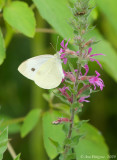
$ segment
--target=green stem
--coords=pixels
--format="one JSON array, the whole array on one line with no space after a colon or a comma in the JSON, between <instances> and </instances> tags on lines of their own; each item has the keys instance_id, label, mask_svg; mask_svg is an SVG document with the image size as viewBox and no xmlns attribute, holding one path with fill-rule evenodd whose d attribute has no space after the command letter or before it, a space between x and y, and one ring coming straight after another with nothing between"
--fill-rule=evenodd
<instances>
[{"instance_id":1,"label":"green stem","mask_svg":"<svg viewBox=\"0 0 117 160\"><path fill-rule=\"evenodd\" d=\"M72 132L74 123L75 109L73 108L71 108L71 123L69 129L69 130L67 138L70 139L72 135ZM81 66L80 62L77 62L77 70L78 70L76 74L76 81L74 85L74 90L78 92L78 87L79 81L78 83L79 79L79 78L81 70ZM70 146L66 145L65 147L64 156L65 159L66 155L70 148ZM80 43L79 46L80 58L82 55L82 49L83 51L82 47L82 43ZM77 94L74 94L73 97L73 105L77 100Z\"/></svg>"}]
</instances>

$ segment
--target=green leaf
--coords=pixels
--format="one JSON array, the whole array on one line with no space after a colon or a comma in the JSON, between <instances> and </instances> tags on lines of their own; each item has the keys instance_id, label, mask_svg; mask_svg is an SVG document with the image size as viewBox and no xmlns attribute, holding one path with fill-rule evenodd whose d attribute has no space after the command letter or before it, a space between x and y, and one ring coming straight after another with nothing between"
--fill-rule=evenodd
<instances>
[{"instance_id":1,"label":"green leaf","mask_svg":"<svg viewBox=\"0 0 117 160\"><path fill-rule=\"evenodd\" d=\"M65 138L64 143L64 145L66 145L74 148L78 143L81 137L85 136L83 135L77 135L73 137L69 139L70 138Z\"/></svg>"},{"instance_id":2,"label":"green leaf","mask_svg":"<svg viewBox=\"0 0 117 160\"><path fill-rule=\"evenodd\" d=\"M56 97L57 97L63 102L69 105L70 104L68 100L66 99L65 98L65 97L57 93L54 93Z\"/></svg>"},{"instance_id":3,"label":"green leaf","mask_svg":"<svg viewBox=\"0 0 117 160\"><path fill-rule=\"evenodd\" d=\"M76 158L76 154L74 153L70 153L72 154L68 154L66 159L63 160L75 160Z\"/></svg>"},{"instance_id":4,"label":"green leaf","mask_svg":"<svg viewBox=\"0 0 117 160\"><path fill-rule=\"evenodd\" d=\"M5 48L3 36L0 28L0 66L2 64L6 56L5 52Z\"/></svg>"},{"instance_id":5,"label":"green leaf","mask_svg":"<svg viewBox=\"0 0 117 160\"><path fill-rule=\"evenodd\" d=\"M0 0L0 12L5 4L5 1L7 0Z\"/></svg>"},{"instance_id":6,"label":"green leaf","mask_svg":"<svg viewBox=\"0 0 117 160\"><path fill-rule=\"evenodd\" d=\"M73 36L73 31L69 24L67 22L72 15L68 6L66 2L67 1L59 0L33 0L37 7L39 11L43 18L47 20L56 30L62 37L67 38L72 38ZM96 59L99 59L103 66L106 72L110 75L117 81L117 76L116 72L117 68L117 57L116 52L113 48L108 41L106 41L100 33L96 30L89 32L87 35L88 38L94 37L98 40L101 40L101 42L96 45L93 46L93 52L96 53L103 53L107 55L105 56L97 56ZM108 5L109 6L103 7L103 10L105 10L106 13L108 11L104 9L107 8L105 7L110 7L109 12L111 9L112 8ZM111 14L110 19L113 19L114 22L112 23L116 23L115 18L111 18L112 16ZM99 1L105 5L105 2L106 0L103 2L100 0ZM115 3L108 0L109 5L111 3ZM116 16L116 15L117 14L113 15ZM108 14L109 15L110 11Z\"/></svg>"},{"instance_id":7,"label":"green leaf","mask_svg":"<svg viewBox=\"0 0 117 160\"><path fill-rule=\"evenodd\" d=\"M81 137L83 137L83 135L76 135L78 136L74 136L71 140L72 143L71 144L73 147L78 144Z\"/></svg>"},{"instance_id":8,"label":"green leaf","mask_svg":"<svg viewBox=\"0 0 117 160\"><path fill-rule=\"evenodd\" d=\"M20 160L20 155L22 154L18 154L16 158L13 160Z\"/></svg>"},{"instance_id":9,"label":"green leaf","mask_svg":"<svg viewBox=\"0 0 117 160\"><path fill-rule=\"evenodd\" d=\"M39 109L35 109L33 110L27 115L21 128L21 137L25 137L32 129L33 131L33 129L36 125L38 121L40 114L41 111Z\"/></svg>"},{"instance_id":10,"label":"green leaf","mask_svg":"<svg viewBox=\"0 0 117 160\"><path fill-rule=\"evenodd\" d=\"M43 132L44 144L46 151L48 155L51 159L54 159L58 154L57 150L50 141L49 138L53 139L55 141L60 143L58 144L62 145L63 142L65 137L64 132L62 130L62 125L53 125L52 122L56 120L59 117L61 117L61 114L56 111L52 111L52 110L48 112L46 112L43 116Z\"/></svg>"},{"instance_id":11,"label":"green leaf","mask_svg":"<svg viewBox=\"0 0 117 160\"><path fill-rule=\"evenodd\" d=\"M102 53L106 55L107 56L98 56L92 58L94 58L100 61L100 62L107 73L111 76L112 76L115 81L117 81L117 76L116 72L117 68L117 56L116 52L108 41L106 41L103 37L99 32L99 31L95 29L95 30L92 31L87 34L86 37L87 40L91 38L92 37L93 37L101 41L101 42L93 46L93 49L91 54L100 53ZM79 49L77 47L73 47L77 50ZM96 62L92 62L90 63L94 63Z\"/></svg>"},{"instance_id":12,"label":"green leaf","mask_svg":"<svg viewBox=\"0 0 117 160\"><path fill-rule=\"evenodd\" d=\"M117 32L117 23L115 19L116 19L117 15L117 10L116 5L117 7L117 1L115 0L110 1L112 0L105 0L101 1L103 0L100 0L96 1L96 2L98 6L101 11L101 13L102 11L110 23L113 27L116 32Z\"/></svg>"},{"instance_id":13,"label":"green leaf","mask_svg":"<svg viewBox=\"0 0 117 160\"><path fill-rule=\"evenodd\" d=\"M9 130L9 134L15 134L19 132L20 132L21 125L18 123L17 119L13 119L12 117L9 117L3 114L1 115L0 116L1 125L0 123L0 129L3 129L7 127L8 125Z\"/></svg>"},{"instance_id":14,"label":"green leaf","mask_svg":"<svg viewBox=\"0 0 117 160\"><path fill-rule=\"evenodd\" d=\"M44 99L48 102L50 102L50 98L51 98L49 94L45 93L42 95Z\"/></svg>"},{"instance_id":15,"label":"green leaf","mask_svg":"<svg viewBox=\"0 0 117 160\"><path fill-rule=\"evenodd\" d=\"M70 69L73 74L74 76L75 74L74 68L71 62L69 60L68 63Z\"/></svg>"},{"instance_id":16,"label":"green leaf","mask_svg":"<svg viewBox=\"0 0 117 160\"><path fill-rule=\"evenodd\" d=\"M71 38L71 34L73 37L73 31L71 27L68 23L70 17L72 17L72 14L68 6L67 0L33 0L39 11L41 15L44 19L48 21L49 24L53 26L56 30L62 37Z\"/></svg>"},{"instance_id":17,"label":"green leaf","mask_svg":"<svg viewBox=\"0 0 117 160\"><path fill-rule=\"evenodd\" d=\"M35 33L35 26L36 24L34 14L32 10L28 7L27 3L18 1L13 1L15 2L11 2L8 6L6 6L3 11L3 16L7 23L11 25L14 28L25 35L29 37L33 37Z\"/></svg>"},{"instance_id":18,"label":"green leaf","mask_svg":"<svg viewBox=\"0 0 117 160\"><path fill-rule=\"evenodd\" d=\"M98 56L94 57L94 58L99 60L106 72L110 75L117 81L117 73L116 75L117 67L117 56L116 52L108 41L104 40L104 39L101 35L98 30L93 30L95 31L89 32L89 35L88 33L87 38L95 37L96 39L101 40L101 42L94 46L93 47L92 54L95 53L102 53L106 55L107 56ZM92 63L94 63L93 61Z\"/></svg>"},{"instance_id":19,"label":"green leaf","mask_svg":"<svg viewBox=\"0 0 117 160\"><path fill-rule=\"evenodd\" d=\"M75 160L76 158L76 154L74 153L68 153L65 158L63 154L60 155L59 160Z\"/></svg>"},{"instance_id":20,"label":"green leaf","mask_svg":"<svg viewBox=\"0 0 117 160\"><path fill-rule=\"evenodd\" d=\"M7 149L8 137L8 128L5 129L1 132L0 130L0 160L2 160L3 156L3 154L6 150Z\"/></svg>"},{"instance_id":21,"label":"green leaf","mask_svg":"<svg viewBox=\"0 0 117 160\"><path fill-rule=\"evenodd\" d=\"M74 108L79 108L81 105L81 103L80 103L76 101L77 102L75 102L71 105L73 109Z\"/></svg>"},{"instance_id":22,"label":"green leaf","mask_svg":"<svg viewBox=\"0 0 117 160\"><path fill-rule=\"evenodd\" d=\"M90 89L87 89L79 95L79 97L83 97L91 95L90 94Z\"/></svg>"},{"instance_id":23,"label":"green leaf","mask_svg":"<svg viewBox=\"0 0 117 160\"><path fill-rule=\"evenodd\" d=\"M49 139L51 142L56 148L59 153L61 153L63 151L63 147L56 141L52 140L54 139L49 138Z\"/></svg>"},{"instance_id":24,"label":"green leaf","mask_svg":"<svg viewBox=\"0 0 117 160\"><path fill-rule=\"evenodd\" d=\"M75 128L76 126L79 130L80 127L83 127L81 126L89 121L90 120L80 120L82 121L77 121L79 122L75 123Z\"/></svg>"},{"instance_id":25,"label":"green leaf","mask_svg":"<svg viewBox=\"0 0 117 160\"><path fill-rule=\"evenodd\" d=\"M101 134L97 129L92 126L88 124L84 124L80 129L80 133L85 133L85 137L81 139L80 140L77 146L76 148L75 146L75 149L77 160L81 160L85 159L90 160L92 159L94 160L98 159L91 156L102 156L104 157L103 160L108 160L108 148Z\"/></svg>"}]
</instances>

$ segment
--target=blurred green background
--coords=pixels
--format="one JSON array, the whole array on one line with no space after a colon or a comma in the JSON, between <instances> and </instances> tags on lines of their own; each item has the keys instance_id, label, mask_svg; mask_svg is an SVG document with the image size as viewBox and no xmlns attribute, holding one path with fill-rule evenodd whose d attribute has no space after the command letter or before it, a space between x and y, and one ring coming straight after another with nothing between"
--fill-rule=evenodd
<instances>
[{"instance_id":1,"label":"blurred green background","mask_svg":"<svg viewBox=\"0 0 117 160\"><path fill-rule=\"evenodd\" d=\"M41 54L54 54L55 52L53 48L50 43L56 48L57 38L58 34L52 33L45 33L37 32L34 38L28 38L20 34L15 34L12 39L7 49L7 56L4 62L0 67L0 114L1 118L6 116L6 119L11 118L15 118L24 117L31 109L36 108L41 108L44 110L48 110L48 103L43 99L42 94L48 91L42 89L38 87L31 81L22 76L17 70L18 67L21 62L33 56ZM84 105L83 112L79 114L80 119L90 119L90 123L100 130L105 138L106 143L109 147L110 155L117 155L117 83L117 79L110 75L114 74L117 77L117 66L112 66L116 69L116 73L109 74L107 73L112 72L109 67L109 72L99 68L96 63L90 63L90 73L93 74L96 69L100 72L105 84L105 88L102 92L98 92L92 95L90 99L90 103ZM96 25L96 29L100 32L104 40L108 41L109 45L111 45L112 50L117 54L117 10L116 8L117 4L117 0L98 0L96 6L96 7L92 13L90 20L93 25ZM26 138L22 139L19 133L20 125L13 126L9 132L9 139L11 139L11 144L14 146L16 153L22 152L22 160L49 160L43 146L42 133L41 118L36 127ZM37 22L37 28L51 28L47 21L42 18L36 8L34 10ZM12 160L7 150L4 156L4 160ZM3 19L0 19L0 25L4 25ZM60 48L59 44L62 38L59 38L58 49ZM109 63L112 64L111 59L107 58ZM27 0L29 5L33 2ZM103 43L102 41L98 43Z\"/></svg>"}]
</instances>

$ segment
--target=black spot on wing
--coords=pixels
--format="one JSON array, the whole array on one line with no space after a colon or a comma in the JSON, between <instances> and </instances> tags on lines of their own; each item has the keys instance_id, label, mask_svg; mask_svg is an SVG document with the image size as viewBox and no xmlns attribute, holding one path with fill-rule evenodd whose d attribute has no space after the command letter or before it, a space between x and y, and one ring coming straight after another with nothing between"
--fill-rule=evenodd
<instances>
[{"instance_id":1,"label":"black spot on wing","mask_svg":"<svg viewBox=\"0 0 117 160\"><path fill-rule=\"evenodd\" d=\"M31 72L32 70L34 73L35 69L36 68L31 68Z\"/></svg>"}]
</instances>

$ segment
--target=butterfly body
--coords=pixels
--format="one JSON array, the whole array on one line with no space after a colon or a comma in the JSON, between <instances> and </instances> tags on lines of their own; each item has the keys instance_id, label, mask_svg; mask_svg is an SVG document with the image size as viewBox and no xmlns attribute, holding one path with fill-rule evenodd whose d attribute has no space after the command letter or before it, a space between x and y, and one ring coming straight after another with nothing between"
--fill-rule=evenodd
<instances>
[{"instance_id":1,"label":"butterfly body","mask_svg":"<svg viewBox=\"0 0 117 160\"><path fill-rule=\"evenodd\" d=\"M29 79L33 80L39 87L46 89L51 89L55 88L59 86L61 82L64 77L61 61L60 57L58 53L54 54L56 55L42 55L31 58L25 61L19 66L18 71L23 75Z\"/></svg>"}]
</instances>

